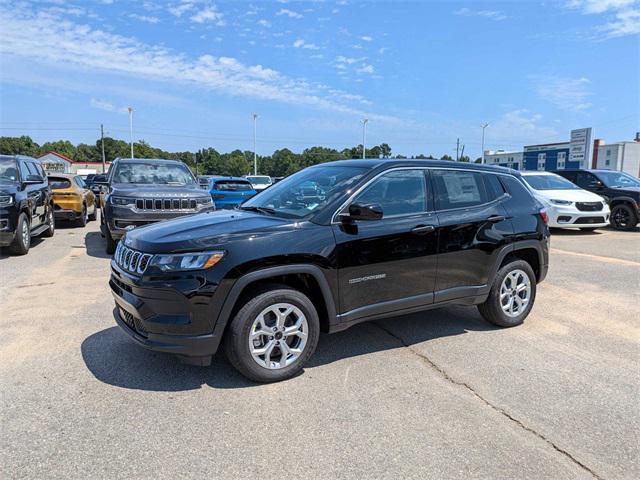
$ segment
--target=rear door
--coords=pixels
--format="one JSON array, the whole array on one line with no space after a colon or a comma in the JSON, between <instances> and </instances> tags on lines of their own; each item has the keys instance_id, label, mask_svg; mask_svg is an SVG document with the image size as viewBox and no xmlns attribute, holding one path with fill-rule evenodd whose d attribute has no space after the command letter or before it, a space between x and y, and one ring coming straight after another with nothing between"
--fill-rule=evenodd
<instances>
[{"instance_id":1,"label":"rear door","mask_svg":"<svg viewBox=\"0 0 640 480\"><path fill-rule=\"evenodd\" d=\"M491 269L497 257L499 249L506 243L513 230L503 203L507 196L502 185L495 175L476 171L436 169L432 171L432 177L438 221L438 268L435 301L444 301L473 295L481 287L488 283Z\"/></svg>"},{"instance_id":2,"label":"rear door","mask_svg":"<svg viewBox=\"0 0 640 480\"><path fill-rule=\"evenodd\" d=\"M435 233L436 217L432 210L430 194L427 189L426 169L404 168L386 172L375 179L349 202L376 203L382 205L383 219L371 221L357 221L352 224L335 223L333 227L335 236L340 292L340 310L342 314L349 312L347 319L368 316L424 304L432 303L436 269L436 251L437 245Z\"/></svg>"}]
</instances>

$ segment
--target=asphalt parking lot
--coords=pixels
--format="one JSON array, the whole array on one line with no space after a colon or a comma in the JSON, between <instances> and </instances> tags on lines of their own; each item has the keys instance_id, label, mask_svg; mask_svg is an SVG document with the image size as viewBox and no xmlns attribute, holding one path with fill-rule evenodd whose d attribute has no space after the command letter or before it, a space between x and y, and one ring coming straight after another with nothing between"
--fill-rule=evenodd
<instances>
[{"instance_id":1,"label":"asphalt parking lot","mask_svg":"<svg viewBox=\"0 0 640 480\"><path fill-rule=\"evenodd\" d=\"M640 478L640 232L553 232L550 275L539 289L535 308L523 326L502 331L484 322L474 308L455 307L360 325L338 334L322 336L316 354L302 375L280 384L255 385L242 378L220 354L209 369L182 365L175 358L137 348L114 324L112 299L108 286L109 262L95 221L85 228L60 228L53 239L37 239L27 257L0 256L0 355L1 405L0 462L3 478L278 478L621 478Z\"/></svg>"}]
</instances>

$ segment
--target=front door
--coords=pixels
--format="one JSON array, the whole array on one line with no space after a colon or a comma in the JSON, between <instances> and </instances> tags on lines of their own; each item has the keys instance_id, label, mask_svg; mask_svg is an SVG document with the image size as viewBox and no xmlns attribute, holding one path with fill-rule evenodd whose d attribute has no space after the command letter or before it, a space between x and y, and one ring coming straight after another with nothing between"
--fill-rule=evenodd
<instances>
[{"instance_id":1,"label":"front door","mask_svg":"<svg viewBox=\"0 0 640 480\"><path fill-rule=\"evenodd\" d=\"M351 203L378 203L382 207L383 218L378 220L336 224L333 226L336 243L340 296L340 311L346 321L371 315L432 303L436 269L436 219L427 190L426 169L396 169L383 174L375 179L361 192L355 196Z\"/></svg>"}]
</instances>

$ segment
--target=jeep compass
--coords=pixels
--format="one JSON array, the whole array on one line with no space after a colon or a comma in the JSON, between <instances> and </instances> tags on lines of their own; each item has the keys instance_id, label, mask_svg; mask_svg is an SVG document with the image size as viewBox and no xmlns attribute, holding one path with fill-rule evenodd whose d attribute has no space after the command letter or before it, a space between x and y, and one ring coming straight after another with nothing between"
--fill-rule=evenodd
<instances>
[{"instance_id":1,"label":"jeep compass","mask_svg":"<svg viewBox=\"0 0 640 480\"><path fill-rule=\"evenodd\" d=\"M246 201L237 210L219 210L149 225L127 232L112 258L110 286L116 303L116 321L128 336L144 348L175 354L191 364L209 365L221 342L231 363L245 376L261 383L287 379L301 371L315 350L320 332L337 332L364 321L396 316L452 304L477 305L482 316L497 326L510 327L521 324L534 306L537 284L543 280L548 268L548 231L546 211L512 170L442 161L374 160L344 160L315 166L297 172Z\"/></svg>"}]
</instances>

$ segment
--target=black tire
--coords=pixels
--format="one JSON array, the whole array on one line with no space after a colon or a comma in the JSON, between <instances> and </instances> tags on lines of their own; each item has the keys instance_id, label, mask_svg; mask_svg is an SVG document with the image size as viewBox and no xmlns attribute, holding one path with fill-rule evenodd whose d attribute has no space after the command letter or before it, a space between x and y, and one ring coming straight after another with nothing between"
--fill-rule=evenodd
<instances>
[{"instance_id":1,"label":"black tire","mask_svg":"<svg viewBox=\"0 0 640 480\"><path fill-rule=\"evenodd\" d=\"M88 219L89 221L93 221L97 220L97 208L94 202L93 210L92 214L88 215Z\"/></svg>"},{"instance_id":2,"label":"black tire","mask_svg":"<svg viewBox=\"0 0 640 480\"><path fill-rule=\"evenodd\" d=\"M610 220L611 226L616 229L626 231L631 230L638 224L638 219L634 211L629 205L623 204L617 204L612 210Z\"/></svg>"},{"instance_id":3,"label":"black tire","mask_svg":"<svg viewBox=\"0 0 640 480\"><path fill-rule=\"evenodd\" d=\"M315 351L318 342L320 330L319 318L315 307L308 297L299 291L284 286L275 285L256 292L237 313L228 327L224 337L224 350L231 364L243 375L251 380L264 383L285 380L298 374ZM289 365L275 369L269 369L258 364L252 355L249 346L249 335L254 322L259 314L267 308L278 303L286 303L297 307L306 318L308 329L306 343L299 357Z\"/></svg>"},{"instance_id":4,"label":"black tire","mask_svg":"<svg viewBox=\"0 0 640 480\"><path fill-rule=\"evenodd\" d=\"M55 219L53 209L54 208L50 206L47 212L47 221L48 227L41 235L41 236L46 237L53 237L53 236L55 232Z\"/></svg>"},{"instance_id":5,"label":"black tire","mask_svg":"<svg viewBox=\"0 0 640 480\"><path fill-rule=\"evenodd\" d=\"M9 247L9 251L13 254L18 255L24 255L28 253L30 247L31 239L30 224L29 219L25 213L20 213L17 221L15 238ZM26 230L22 230L26 227Z\"/></svg>"},{"instance_id":6,"label":"black tire","mask_svg":"<svg viewBox=\"0 0 640 480\"><path fill-rule=\"evenodd\" d=\"M107 226L105 226L106 234L105 233L106 245L106 253L110 255L111 255L115 252L117 244L117 241L113 239L113 238Z\"/></svg>"},{"instance_id":7,"label":"black tire","mask_svg":"<svg viewBox=\"0 0 640 480\"><path fill-rule=\"evenodd\" d=\"M81 216L75 220L75 225L81 227L85 227L88 221L88 215L87 208L86 204L83 204Z\"/></svg>"},{"instance_id":8,"label":"black tire","mask_svg":"<svg viewBox=\"0 0 640 480\"><path fill-rule=\"evenodd\" d=\"M500 268L495 277L488 297L486 301L478 306L478 309L483 318L493 324L502 327L511 327L521 325L531 310L535 301L536 293L536 277L530 265L526 261L520 260L515 260ZM504 312L501 303L501 288L508 274L516 271L517 269L527 275L530 283L530 292L526 306L516 316L510 316Z\"/></svg>"}]
</instances>

